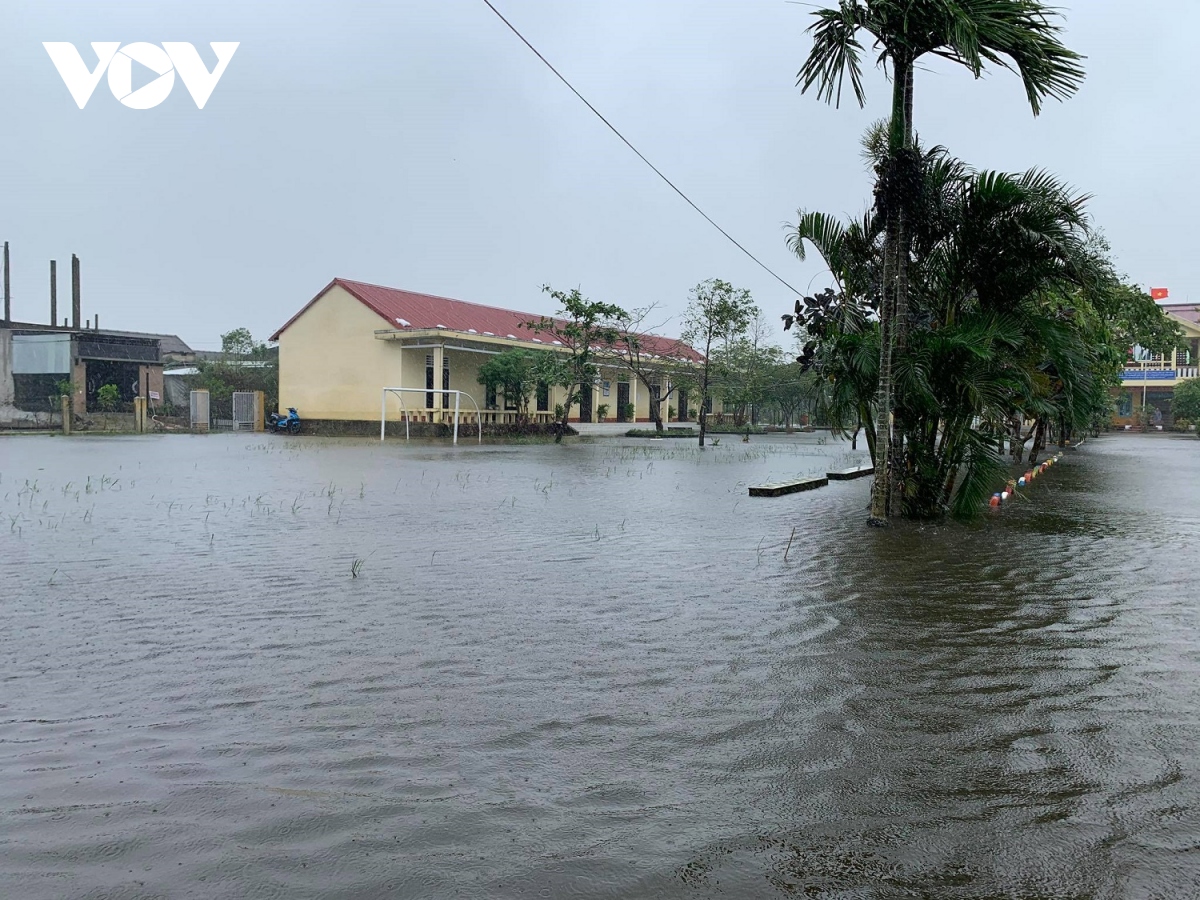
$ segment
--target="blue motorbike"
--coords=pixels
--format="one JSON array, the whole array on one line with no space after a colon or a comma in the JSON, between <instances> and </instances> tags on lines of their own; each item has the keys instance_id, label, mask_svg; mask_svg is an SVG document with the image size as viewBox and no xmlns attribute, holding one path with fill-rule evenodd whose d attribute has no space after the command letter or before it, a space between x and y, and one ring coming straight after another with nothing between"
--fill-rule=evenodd
<instances>
[{"instance_id":1,"label":"blue motorbike","mask_svg":"<svg viewBox=\"0 0 1200 900\"><path fill-rule=\"evenodd\" d=\"M270 418L266 425L268 431L279 433L299 434L301 430L301 420L295 408L289 408L286 416L279 413L271 413Z\"/></svg>"}]
</instances>

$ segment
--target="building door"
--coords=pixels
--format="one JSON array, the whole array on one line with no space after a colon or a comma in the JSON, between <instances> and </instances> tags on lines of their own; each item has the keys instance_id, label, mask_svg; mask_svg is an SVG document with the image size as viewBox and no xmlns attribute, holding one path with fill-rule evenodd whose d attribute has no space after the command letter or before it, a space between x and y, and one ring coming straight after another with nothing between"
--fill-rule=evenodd
<instances>
[{"instance_id":1,"label":"building door","mask_svg":"<svg viewBox=\"0 0 1200 900\"><path fill-rule=\"evenodd\" d=\"M630 385L628 381L620 381L617 385L617 422L627 422L626 410L630 400Z\"/></svg>"},{"instance_id":2,"label":"building door","mask_svg":"<svg viewBox=\"0 0 1200 900\"><path fill-rule=\"evenodd\" d=\"M678 395L678 421L687 421L688 417L687 396L687 392L683 390L679 390Z\"/></svg>"},{"instance_id":3,"label":"building door","mask_svg":"<svg viewBox=\"0 0 1200 900\"><path fill-rule=\"evenodd\" d=\"M592 384L580 384L579 403L579 422L593 422L592 401Z\"/></svg>"}]
</instances>

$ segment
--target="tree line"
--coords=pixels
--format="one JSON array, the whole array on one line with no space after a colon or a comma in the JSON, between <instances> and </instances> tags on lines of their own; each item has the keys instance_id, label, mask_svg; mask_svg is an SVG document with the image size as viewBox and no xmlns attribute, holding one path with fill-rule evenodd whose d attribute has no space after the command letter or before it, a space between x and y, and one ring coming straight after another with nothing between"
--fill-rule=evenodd
<instances>
[{"instance_id":1,"label":"tree line","mask_svg":"<svg viewBox=\"0 0 1200 900\"><path fill-rule=\"evenodd\" d=\"M543 289L557 303L557 316L529 320L522 327L559 344L559 351L516 348L497 353L480 366L477 379L490 399L503 395L521 422L531 421L530 407L536 394L553 386L562 389L563 402L555 405L556 440L561 440L573 409L579 405L581 394L600 381L600 365L618 365L639 383L645 396L651 397L650 415L657 433L664 432L663 406L671 416L685 400L697 410L699 446L704 447L714 400L720 400L725 415L737 425L755 425L764 417L791 426L807 406L815 378L771 340L764 316L748 292L720 279L710 279L691 289L680 338L671 341L655 334L665 323L658 321L658 305L629 310L611 303L589 300L578 288L563 292L546 285Z\"/></svg>"},{"instance_id":2,"label":"tree line","mask_svg":"<svg viewBox=\"0 0 1200 900\"><path fill-rule=\"evenodd\" d=\"M1077 90L1084 77L1080 56L1063 45L1056 11L1035 0L842 0L838 6L814 12L813 46L798 76L799 86L836 105L847 81L859 105L865 102L862 65L865 39L892 83L891 116L864 136L864 154L876 178L872 206L852 221L802 209L787 239L798 257L815 248L833 275L833 287L798 300L783 322L803 335L802 368L815 374L816 402L836 432L863 430L875 467L869 522L883 526L893 517L928 518L946 514L972 515L1008 473L1004 457L1035 462L1052 436L1063 442L1110 419L1111 393L1132 345L1169 353L1182 336L1152 299L1117 272L1108 244L1087 213L1088 198L1041 168L1018 173L978 170L941 147L924 147L913 130L914 74L922 60L934 56L961 65L978 79L990 64L1017 73L1035 116L1046 99L1065 100Z\"/></svg>"}]
</instances>

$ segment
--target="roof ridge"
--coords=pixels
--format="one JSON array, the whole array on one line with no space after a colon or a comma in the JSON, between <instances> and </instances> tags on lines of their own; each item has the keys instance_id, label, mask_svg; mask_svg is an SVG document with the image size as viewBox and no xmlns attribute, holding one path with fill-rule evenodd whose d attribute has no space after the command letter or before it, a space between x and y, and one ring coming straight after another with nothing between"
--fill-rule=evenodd
<instances>
[{"instance_id":1,"label":"roof ridge","mask_svg":"<svg viewBox=\"0 0 1200 900\"><path fill-rule=\"evenodd\" d=\"M547 318L561 321L565 321L554 315L537 314L529 312L438 295L373 283L359 281L338 277L333 280L343 285L357 285L404 294L408 294L431 299L455 303L524 316L539 318Z\"/></svg>"}]
</instances>

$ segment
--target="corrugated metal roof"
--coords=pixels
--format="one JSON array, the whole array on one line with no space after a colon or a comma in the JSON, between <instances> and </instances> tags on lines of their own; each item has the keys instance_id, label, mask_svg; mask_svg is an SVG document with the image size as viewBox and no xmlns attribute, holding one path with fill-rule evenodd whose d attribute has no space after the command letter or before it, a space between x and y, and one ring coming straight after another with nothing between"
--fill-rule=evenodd
<instances>
[{"instance_id":1,"label":"corrugated metal roof","mask_svg":"<svg viewBox=\"0 0 1200 900\"><path fill-rule=\"evenodd\" d=\"M399 330L445 329L465 333L479 333L532 341L536 332L523 326L528 322L541 320L544 316L344 279L336 278L269 339L274 341L314 303L335 286L340 286L386 321L388 327ZM703 358L697 351L675 340L655 335L641 335L644 352L667 356L677 356L697 361Z\"/></svg>"}]
</instances>

